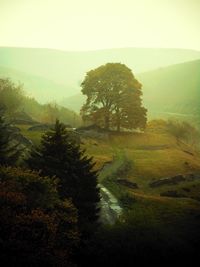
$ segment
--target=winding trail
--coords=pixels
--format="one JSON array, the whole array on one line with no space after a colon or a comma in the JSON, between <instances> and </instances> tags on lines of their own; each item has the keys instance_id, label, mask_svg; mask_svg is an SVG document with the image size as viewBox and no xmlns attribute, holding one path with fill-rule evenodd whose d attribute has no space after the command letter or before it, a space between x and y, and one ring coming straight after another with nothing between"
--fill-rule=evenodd
<instances>
[{"instance_id":1,"label":"winding trail","mask_svg":"<svg viewBox=\"0 0 200 267\"><path fill-rule=\"evenodd\" d=\"M101 184L99 184L101 197L101 206L100 221L105 224L108 224L113 225L122 213L122 209L116 197L106 188Z\"/></svg>"}]
</instances>

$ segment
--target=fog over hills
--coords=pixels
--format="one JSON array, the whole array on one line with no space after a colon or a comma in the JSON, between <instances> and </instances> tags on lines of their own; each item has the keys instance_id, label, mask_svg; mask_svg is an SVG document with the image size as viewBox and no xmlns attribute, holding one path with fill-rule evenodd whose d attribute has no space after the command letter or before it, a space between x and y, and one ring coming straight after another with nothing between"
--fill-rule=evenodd
<instances>
[{"instance_id":1,"label":"fog over hills","mask_svg":"<svg viewBox=\"0 0 200 267\"><path fill-rule=\"evenodd\" d=\"M0 77L9 77L14 81L19 81L24 84L24 87L28 94L34 97L40 102L57 101L63 105L76 111L79 111L85 98L80 93L80 84L84 77L87 71L109 62L120 62L126 64L133 72L136 77L143 85L143 94L144 104L148 109L150 114L163 111L163 112L196 113L198 109L198 104L200 85L200 59L200 51L176 49L130 48L112 49L92 51L73 52L47 49L31 48L8 48L0 47Z\"/></svg>"},{"instance_id":2,"label":"fog over hills","mask_svg":"<svg viewBox=\"0 0 200 267\"><path fill-rule=\"evenodd\" d=\"M137 78L142 82L143 86L143 100L147 108L152 112L162 111L165 112L172 112L184 114L200 114L200 107L199 103L200 95L200 60L193 61L171 66L148 72L137 75Z\"/></svg>"},{"instance_id":3,"label":"fog over hills","mask_svg":"<svg viewBox=\"0 0 200 267\"><path fill-rule=\"evenodd\" d=\"M143 96L143 100L144 106L148 109L148 113L149 117L160 117L164 116L168 113L172 115L176 113L183 116L186 115L190 115L195 116L200 114L200 108L199 104L200 94L200 60L199 60L178 64L139 74L136 75L136 77L142 84ZM81 94L77 94L65 99L62 103L63 105L75 110L78 111L82 105L85 100L84 96Z\"/></svg>"},{"instance_id":4,"label":"fog over hills","mask_svg":"<svg viewBox=\"0 0 200 267\"><path fill-rule=\"evenodd\" d=\"M163 111L163 113L178 113L183 115L186 114L190 114L195 116L200 114L200 108L199 104L200 94L200 60L196 60L194 61L178 64L152 71L136 75L143 85L143 98L144 104L147 108L152 114L152 115L159 112L159 117Z\"/></svg>"},{"instance_id":5,"label":"fog over hills","mask_svg":"<svg viewBox=\"0 0 200 267\"><path fill-rule=\"evenodd\" d=\"M129 48L111 49L92 51L64 51L49 49L0 47L0 75L6 75L12 78L20 80L31 93L32 95L36 91L35 96L39 101L43 101L43 96L48 94L48 100L52 95L52 99L59 100L66 97L74 95L80 91L80 84L84 77L86 72L108 62L120 62L125 64L132 69L134 74L137 73L144 72L178 63L194 60L200 58L200 51L177 49L135 48ZM54 87L58 87L56 94L53 93ZM48 85L51 81L52 84L47 92ZM34 76L39 76L38 78Z\"/></svg>"},{"instance_id":6,"label":"fog over hills","mask_svg":"<svg viewBox=\"0 0 200 267\"><path fill-rule=\"evenodd\" d=\"M22 84L25 91L26 95L36 98L40 103L45 103L53 100L60 99L58 96L58 92L62 94L63 93L69 88L70 89L71 87L66 85L62 85L54 82L54 81L44 78L40 76L34 75L14 69L0 66L0 78L10 78L13 82L17 83ZM71 94L75 93L71 89ZM68 90L69 95L70 94L70 90Z\"/></svg>"}]
</instances>

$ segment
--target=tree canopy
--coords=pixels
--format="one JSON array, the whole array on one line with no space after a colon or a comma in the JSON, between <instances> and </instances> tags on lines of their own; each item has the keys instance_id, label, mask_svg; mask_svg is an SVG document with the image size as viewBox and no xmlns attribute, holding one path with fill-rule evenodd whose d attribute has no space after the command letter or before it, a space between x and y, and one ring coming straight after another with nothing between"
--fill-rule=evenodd
<instances>
[{"instance_id":1,"label":"tree canopy","mask_svg":"<svg viewBox=\"0 0 200 267\"><path fill-rule=\"evenodd\" d=\"M81 85L82 87L82 93L87 96L87 99L81 110L83 120L92 122L106 129L115 128L119 131L121 127L129 129L137 129L135 128L143 129L146 124L146 114L147 110L142 106L142 90L141 92L142 85L137 81L132 72L126 65L119 63L108 63L88 72L87 73L85 78Z\"/></svg>"},{"instance_id":2,"label":"tree canopy","mask_svg":"<svg viewBox=\"0 0 200 267\"><path fill-rule=\"evenodd\" d=\"M7 113L10 117L14 117L16 110L17 112L19 108L22 103L24 97L22 87L22 85L16 85L9 79L0 79L0 105L4 107L5 108Z\"/></svg>"},{"instance_id":3,"label":"tree canopy","mask_svg":"<svg viewBox=\"0 0 200 267\"><path fill-rule=\"evenodd\" d=\"M7 167L0 166L0 247L1 253L0 254L1 263L5 262L7 266L71 266L70 261L70 255L77 246L79 242L79 235L77 227L77 211L69 199L61 200L58 195L57 190L57 185L56 181L48 177L41 177L39 173L19 168Z\"/></svg>"}]
</instances>

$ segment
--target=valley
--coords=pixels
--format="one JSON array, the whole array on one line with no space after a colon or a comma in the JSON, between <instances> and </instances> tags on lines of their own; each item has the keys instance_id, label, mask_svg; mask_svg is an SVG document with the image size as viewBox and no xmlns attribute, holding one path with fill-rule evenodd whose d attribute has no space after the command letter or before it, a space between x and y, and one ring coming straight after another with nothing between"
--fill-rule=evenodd
<instances>
[{"instance_id":1,"label":"valley","mask_svg":"<svg viewBox=\"0 0 200 267\"><path fill-rule=\"evenodd\" d=\"M195 255L200 239L199 225L200 221L200 177L199 90L200 55L198 51L166 49L123 49L87 52L68 52L44 49L30 49L0 48L0 70L1 94L0 102L6 118L12 124L8 128L8 132L13 135L11 143L14 149L21 143L16 153L24 150L16 166L20 170L16 177L27 177L23 168L27 168L28 161L33 157L30 172L34 172L37 165L36 176L46 172L50 177L53 192L59 192L61 202L63 191L68 196L72 194L78 208L71 222L83 234L82 241L88 245L81 244L78 248L82 261L89 262L88 253L91 257L91 262L103 266L104 259L107 263L113 253L118 255L113 262L117 262L134 256L139 263L145 252L152 261L169 261L173 256L179 258ZM124 87L122 93L118 89L121 73L127 72L124 77L132 78L133 93L129 88ZM89 72L90 68L107 61L118 60L119 56L125 63L129 63L130 69L119 63L109 63ZM95 224L88 227L88 207L92 208L99 225ZM58 186L55 177L66 179L69 186ZM86 80L91 77L88 88L82 85L84 96L80 91L84 76ZM138 64L137 72L132 76L131 72L134 67L133 62ZM41 158L41 153L44 148L51 154ZM16 179L11 172L16 170L8 167L7 173ZM89 175L94 175L96 182L88 180ZM87 100L84 113L79 111ZM139 62L139 56L146 54L145 59ZM99 74L103 75L96 82L92 83ZM106 77L104 68L111 72ZM105 80L111 87L106 90ZM84 229L80 222L83 214ZM47 207L52 200L44 201ZM63 147L68 149L69 157ZM72 208L73 202L66 207ZM1 167L2 175L6 171ZM74 237L79 238L77 231ZM159 56L158 62L153 60ZM92 61L86 61L87 56ZM81 152L74 152L79 148ZM114 76L112 71L117 71ZM73 176L73 181L68 173ZM83 175L85 181L81 181ZM72 162L70 157L74 157Z\"/></svg>"}]
</instances>

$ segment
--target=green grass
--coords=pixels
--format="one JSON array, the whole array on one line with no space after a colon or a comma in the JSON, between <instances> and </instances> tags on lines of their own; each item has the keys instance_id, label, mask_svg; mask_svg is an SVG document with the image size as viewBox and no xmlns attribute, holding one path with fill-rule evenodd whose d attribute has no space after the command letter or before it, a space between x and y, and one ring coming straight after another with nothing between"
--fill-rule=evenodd
<instances>
[{"instance_id":1,"label":"green grass","mask_svg":"<svg viewBox=\"0 0 200 267\"><path fill-rule=\"evenodd\" d=\"M105 185L114 194L119 198L126 198L127 193L133 195L151 199L166 199L160 196L160 193L170 190L176 190L180 193L184 193L188 197L198 199L199 186L200 181L196 180L191 182L184 182L177 185L154 188L149 187L149 183L155 180L165 177L170 177L176 175L196 172L200 172L200 158L198 153L186 145L178 145L176 139L164 132L155 131L150 133L148 130L144 133L123 133L119 134L115 133L110 134L108 139L102 140L98 140L94 138L87 138L82 140L83 144L82 145L88 155L93 157L96 163L95 167L97 170L101 170L99 176L99 181ZM28 129L31 125L17 125L21 130L22 134L27 138L32 140L34 144L39 145L43 131L29 131ZM139 189L131 189L125 186L124 187L115 182L118 177L137 183ZM128 161L132 166L127 171L125 167ZM193 156L183 151L188 150L194 154ZM108 163L107 167L102 169L105 163ZM183 189L181 188L189 188L188 191Z\"/></svg>"},{"instance_id":2,"label":"green grass","mask_svg":"<svg viewBox=\"0 0 200 267\"><path fill-rule=\"evenodd\" d=\"M113 193L120 201L124 212L117 225L104 232L100 232L100 237L95 238L95 242L100 242L100 247L104 247L103 255L111 248L111 254L116 252L118 248L116 244L120 242L122 245L122 254L126 255L127 251L131 248L131 252L140 250L142 254L147 253L144 244L148 244L147 247L157 250L156 254L163 255L169 258L178 250L186 252L194 250L195 244L198 244L200 237L199 225L200 221L200 207L198 199L200 194L200 180L196 180L188 182L182 182L176 185L153 188L149 187L149 183L154 180L164 177L169 177L178 174L185 174L200 171L200 159L197 152L190 150L194 156L184 152L185 147L180 147L172 137L161 133L155 134L148 133L140 134L132 134L114 134L110 135L109 140L98 140L90 138L84 139L82 145L88 155L92 156L97 163L96 168L101 170L99 177L99 181ZM35 144L39 144L42 132L32 132L28 131L29 126L20 126L21 131L26 137L31 139ZM120 177L137 183L140 189L132 189L126 186L121 186L116 180ZM184 194L188 197L180 198L164 197L159 194L169 190L175 190L180 194ZM104 241L100 240L103 235L105 237ZM183 164L188 161L187 165Z\"/></svg>"},{"instance_id":3,"label":"green grass","mask_svg":"<svg viewBox=\"0 0 200 267\"><path fill-rule=\"evenodd\" d=\"M110 134L109 141L105 140L100 143L96 140L94 141L99 144L96 145L94 151L91 147L90 140L87 141L87 152L98 162L101 157L101 167L103 163L102 159L105 158L105 164L110 158L110 163L104 168L102 170L99 177L100 181L122 202L122 204L128 207L134 203L136 199L140 201L144 200L150 203L155 203L162 206L164 212L165 206L168 206L171 211L170 218L177 211L171 207L176 206L184 213L186 210L190 210L194 206L196 210L196 201L200 194L200 181L196 180L189 182L183 182L176 185L165 186L154 188L152 188L148 185L153 181L161 178L170 177L180 174L184 174L200 172L200 160L199 153L192 148L185 144L177 144L177 141L171 136L165 133L153 133L148 132L139 134L137 133ZM131 189L126 186L119 185L115 180L120 177L136 183L138 184L139 189ZM185 198L176 198L159 196L160 194L169 190L176 190L180 194L184 192ZM118 170L127 160L132 162L132 167L122 175L118 173ZM193 152L193 155L183 152L185 151ZM182 189L189 187L189 191L188 192Z\"/></svg>"},{"instance_id":4,"label":"green grass","mask_svg":"<svg viewBox=\"0 0 200 267\"><path fill-rule=\"evenodd\" d=\"M94 241L88 249L87 258L95 257L100 265L95 264L95 266L135 266L148 265L152 263L157 266L173 266L177 261L181 266L182 260L185 264L188 259L191 265L191 261L198 253L200 242L200 233L199 229L200 219L200 207L198 202L187 199L175 201L175 199L163 201L159 201L155 199L134 197L133 201L129 200L124 210L124 214L119 222L113 226L105 226L94 237Z\"/></svg>"},{"instance_id":5,"label":"green grass","mask_svg":"<svg viewBox=\"0 0 200 267\"><path fill-rule=\"evenodd\" d=\"M99 181L113 193L119 200L123 208L123 213L116 225L108 227L100 231L95 238L95 242L90 248L89 254L94 249L95 258L106 260L102 257L114 257L111 255L123 255L124 259L132 258L141 260L140 255L144 255L147 257L159 257L167 261L175 255L181 258L188 253L193 253L199 244L200 236L199 226L200 222L200 207L198 199L200 194L200 180L196 180L188 182L182 182L176 185L153 188L149 187L149 183L160 178L189 173L200 172L200 158L197 152L187 146L181 145L177 145L176 140L168 135L160 133L149 133L135 134L126 133L122 134L110 134L109 139L101 140L97 140L93 138L89 138L83 139L83 147L88 155L93 157L97 163L95 168L101 170L99 174ZM21 131L26 137L31 139L35 144L39 144L42 132L32 132L28 131L29 126L20 126ZM126 186L121 186L116 180L120 177L136 183L140 189L132 189ZM187 197L182 198L164 197L159 194L169 190L175 190L179 193L184 193ZM193 153L193 155L184 152L183 150L187 150ZM116 263L121 259L119 258Z\"/></svg>"},{"instance_id":6,"label":"green grass","mask_svg":"<svg viewBox=\"0 0 200 267\"><path fill-rule=\"evenodd\" d=\"M41 137L43 133L44 135L44 131L31 131L27 130L33 125L16 125L21 131L22 134L27 138L32 141L34 145L39 145L40 143Z\"/></svg>"},{"instance_id":7,"label":"green grass","mask_svg":"<svg viewBox=\"0 0 200 267\"><path fill-rule=\"evenodd\" d=\"M115 156L113 157L113 161L104 166L99 175L99 180L101 184L102 184L112 192L119 200L122 196L121 187L117 182L117 178L126 178L128 174L131 170L132 168L132 162L126 157L125 153L121 150L122 151L117 151L115 152Z\"/></svg>"}]
</instances>

